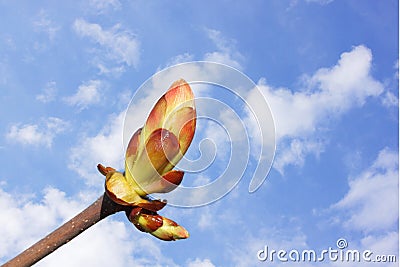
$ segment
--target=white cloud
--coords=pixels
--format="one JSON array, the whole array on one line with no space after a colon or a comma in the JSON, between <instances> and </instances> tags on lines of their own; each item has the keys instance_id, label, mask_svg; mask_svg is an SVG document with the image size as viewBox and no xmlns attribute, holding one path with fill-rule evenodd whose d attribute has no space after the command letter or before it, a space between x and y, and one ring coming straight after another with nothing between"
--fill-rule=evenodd
<instances>
[{"instance_id":1,"label":"white cloud","mask_svg":"<svg viewBox=\"0 0 400 267\"><path fill-rule=\"evenodd\" d=\"M388 108L393 107L398 107L399 103L398 95L399 75L399 60L397 59L394 64L393 67L395 71L392 77L385 80L385 84L386 88L388 88L385 94L382 98L381 101L384 106ZM393 90L392 92L389 88L390 88L394 89Z\"/></svg>"},{"instance_id":2,"label":"white cloud","mask_svg":"<svg viewBox=\"0 0 400 267\"><path fill-rule=\"evenodd\" d=\"M350 261L346 262L336 261L331 261L325 265L328 266L335 266L342 267L340 266L353 267L364 266L391 267L398 267L398 262L376 262L375 257L379 255L382 256L395 255L397 260L398 261L398 253L399 249L398 242L399 241L397 232L388 232L381 235L369 235L364 237L359 240L347 240L348 244L348 250L358 250L361 255L360 260L362 263L355 261L356 262ZM373 253L370 257L372 261L371 262L367 262L362 259L362 253L367 250ZM311 266L321 266L317 264Z\"/></svg>"},{"instance_id":3,"label":"white cloud","mask_svg":"<svg viewBox=\"0 0 400 267\"><path fill-rule=\"evenodd\" d=\"M393 67L395 69L395 73L394 76L397 81L399 78L399 59L397 59L394 64Z\"/></svg>"},{"instance_id":4,"label":"white cloud","mask_svg":"<svg viewBox=\"0 0 400 267\"><path fill-rule=\"evenodd\" d=\"M327 209L333 214L330 219L333 225L342 227L347 233L347 241L349 245L349 249L362 251L369 250L373 252L372 259L377 255L396 255L398 260L399 243L398 224L399 213L398 180L398 152L386 148L381 150L373 163L358 175L350 177L348 181L349 189L342 199L332 205ZM356 263L346 263L332 262L327 266L360 266ZM399 265L396 263L382 263L372 262L371 266L379 266L392 267Z\"/></svg>"},{"instance_id":5,"label":"white cloud","mask_svg":"<svg viewBox=\"0 0 400 267\"><path fill-rule=\"evenodd\" d=\"M48 141L44 133L42 133L37 130L38 126L36 125L24 125L20 127L16 125L13 125L10 130L7 136L9 139L13 139L21 143L26 144L36 144L43 143L47 144L49 142Z\"/></svg>"},{"instance_id":6,"label":"white cloud","mask_svg":"<svg viewBox=\"0 0 400 267\"><path fill-rule=\"evenodd\" d=\"M344 213L341 217L341 223L347 228L355 230L359 230L365 232L370 232L389 229L396 226L399 217L398 178L398 153L390 150L386 148L379 152L379 156L372 165L358 176L349 180L349 190L341 200L332 206L332 209L338 210Z\"/></svg>"},{"instance_id":7,"label":"white cloud","mask_svg":"<svg viewBox=\"0 0 400 267\"><path fill-rule=\"evenodd\" d=\"M37 145L35 146L44 145L51 148L53 141L57 134L64 132L67 128L69 124L61 119L54 117L50 117L46 119L43 119L40 124L23 124L25 125L16 124L12 125L10 129L6 135L7 139L20 143L24 145Z\"/></svg>"},{"instance_id":8,"label":"white cloud","mask_svg":"<svg viewBox=\"0 0 400 267\"><path fill-rule=\"evenodd\" d=\"M88 82L84 83L79 86L77 91L74 95L67 97L63 99L70 105L76 105L81 110L86 109L90 105L96 104L100 102L102 97L101 89L104 87L101 81L99 80L91 80Z\"/></svg>"},{"instance_id":9,"label":"white cloud","mask_svg":"<svg viewBox=\"0 0 400 267\"><path fill-rule=\"evenodd\" d=\"M372 55L370 50L363 46L356 46L352 51L343 53L336 65L330 68L325 68L319 69L313 76L304 78L306 88L301 91L292 93L290 90L282 89L272 91L266 86L266 96L270 103L276 120L277 134L278 138L287 136L292 137L315 131L317 125L323 122L326 118L338 116L355 106L362 106L369 97L380 95L383 91L383 85L378 81L373 78L370 74L372 63Z\"/></svg>"},{"instance_id":10,"label":"white cloud","mask_svg":"<svg viewBox=\"0 0 400 267\"><path fill-rule=\"evenodd\" d=\"M55 36L60 29L60 27L55 25L55 24L49 17L46 11L42 9L40 11L36 17L35 21L33 23L35 30L39 32L43 32L47 34L50 41L54 41Z\"/></svg>"},{"instance_id":11,"label":"white cloud","mask_svg":"<svg viewBox=\"0 0 400 267\"><path fill-rule=\"evenodd\" d=\"M398 97L393 94L392 92L388 91L388 93L387 91L382 99L382 104L387 107L395 107L399 105L399 101Z\"/></svg>"},{"instance_id":12,"label":"white cloud","mask_svg":"<svg viewBox=\"0 0 400 267\"><path fill-rule=\"evenodd\" d=\"M307 3L314 3L322 5L326 5L334 1L335 0L306 0Z\"/></svg>"},{"instance_id":13,"label":"white cloud","mask_svg":"<svg viewBox=\"0 0 400 267\"><path fill-rule=\"evenodd\" d=\"M373 251L374 255L397 255L397 261L399 260L398 256L399 246L399 232L388 232L381 235L369 235L365 237L361 240L360 245L361 249ZM393 266L393 267L398 266L398 263L385 263L377 266ZM377 267L376 263L373 265Z\"/></svg>"},{"instance_id":14,"label":"white cloud","mask_svg":"<svg viewBox=\"0 0 400 267\"><path fill-rule=\"evenodd\" d=\"M202 260L198 258L194 259L196 260L188 261L187 266L188 267L215 267L215 265L208 259L204 259Z\"/></svg>"},{"instance_id":15,"label":"white cloud","mask_svg":"<svg viewBox=\"0 0 400 267\"><path fill-rule=\"evenodd\" d=\"M242 267L251 266L266 266L270 258L265 261L259 261L257 257L257 252L264 249L266 245L271 250L273 249L277 251L282 249L288 251L295 249L300 251L308 248L307 243L306 236L298 226L291 225L294 227L287 229L281 229L277 227L270 229L264 228L243 237L240 246L234 247L227 250L230 254L230 257L233 263L232 266ZM274 257L273 266L286 266L288 262L280 262Z\"/></svg>"},{"instance_id":16,"label":"white cloud","mask_svg":"<svg viewBox=\"0 0 400 267\"><path fill-rule=\"evenodd\" d=\"M221 159L225 163L226 160L230 157L229 153L231 149L231 141L230 137L227 132L225 125L220 122L219 123L215 123L215 121L211 120L205 124L204 129L204 136L213 143L216 148L216 159ZM205 152L208 153L212 153L212 149Z\"/></svg>"},{"instance_id":17,"label":"white cloud","mask_svg":"<svg viewBox=\"0 0 400 267\"><path fill-rule=\"evenodd\" d=\"M37 265L40 266L119 266L176 266L173 261L164 255L152 237L140 232L131 224L113 220L109 218L90 228L74 239L50 255Z\"/></svg>"},{"instance_id":18,"label":"white cloud","mask_svg":"<svg viewBox=\"0 0 400 267\"><path fill-rule=\"evenodd\" d=\"M8 241L0 243L0 258L9 257L15 254L43 237L48 231L57 226L57 223L71 216L78 211L81 206L77 201L65 198L65 193L53 188L48 188L44 190L43 199L39 202L35 202L31 196L12 195L0 189L0 206L2 211L0 217L1 226L0 233L3 239Z\"/></svg>"},{"instance_id":19,"label":"white cloud","mask_svg":"<svg viewBox=\"0 0 400 267\"><path fill-rule=\"evenodd\" d=\"M99 63L95 63L96 66L99 70L98 74L100 75L104 74L106 75L110 75L110 74L114 76L115 77L119 77L125 70L126 69L122 66L108 67L104 64L101 62L97 62Z\"/></svg>"},{"instance_id":20,"label":"white cloud","mask_svg":"<svg viewBox=\"0 0 400 267\"><path fill-rule=\"evenodd\" d=\"M110 217L93 226L39 262L34 266L122 266L177 266L173 261L164 255L153 238L138 231L129 223L116 221ZM2 211L0 215L0 233L4 242L0 242L0 259L5 260L12 258L25 249L74 216L90 203L85 196L84 192L74 198L67 197L65 193L55 188L46 188L43 193L43 198L35 200L32 196L11 195L0 188L0 207Z\"/></svg>"},{"instance_id":21,"label":"white cloud","mask_svg":"<svg viewBox=\"0 0 400 267\"><path fill-rule=\"evenodd\" d=\"M45 103L51 102L55 100L55 98L57 90L56 86L56 82L52 81L51 81L47 83L45 87L42 91L43 91L42 93L36 96L36 98L37 100L42 102Z\"/></svg>"},{"instance_id":22,"label":"white cloud","mask_svg":"<svg viewBox=\"0 0 400 267\"><path fill-rule=\"evenodd\" d=\"M139 42L135 36L130 32L126 30L121 30L121 25L118 24L107 30L102 28L100 24L90 23L82 19L77 19L74 23L73 28L77 34L83 37L87 37L96 43L100 45L101 49L98 54L101 58L104 54L109 59L119 64L125 64L128 66L132 66L136 67L139 61L140 52L139 47Z\"/></svg>"},{"instance_id":23,"label":"white cloud","mask_svg":"<svg viewBox=\"0 0 400 267\"><path fill-rule=\"evenodd\" d=\"M321 151L323 147L314 145L310 148L311 144L318 144L317 133L322 131L332 119L336 119L353 107L363 106L369 97L375 97L381 95L384 90L382 83L373 78L370 73L372 65L372 53L366 46L357 46L350 51L342 54L337 64L330 68L321 68L312 75L303 77L303 88L295 92L286 88L273 88L266 83L265 79L260 80L258 86L270 105L274 118L278 146L275 164L281 172L288 164L299 164L309 152L317 154ZM256 106L258 99L253 96L255 89L247 97L248 102ZM303 140L294 144L292 139Z\"/></svg>"},{"instance_id":24,"label":"white cloud","mask_svg":"<svg viewBox=\"0 0 400 267\"><path fill-rule=\"evenodd\" d=\"M275 159L274 168L278 171L283 175L284 171L284 167L290 164L301 167L304 163L306 155L313 154L318 157L321 152L323 152L324 146L323 142L311 140L296 139L292 139L286 148L284 153L278 153Z\"/></svg>"},{"instance_id":25,"label":"white cloud","mask_svg":"<svg viewBox=\"0 0 400 267\"><path fill-rule=\"evenodd\" d=\"M213 228L211 226L215 224L215 218L216 218L215 214L212 214L212 213L209 206L205 206L204 208L203 206L200 214L198 220L197 226L198 226L200 230L205 230Z\"/></svg>"},{"instance_id":26,"label":"white cloud","mask_svg":"<svg viewBox=\"0 0 400 267\"><path fill-rule=\"evenodd\" d=\"M241 63L244 59L243 55L237 51L234 45L235 41L234 40L225 38L220 31L213 29L206 29L207 36L212 40L217 47L218 51L206 53L204 56L204 60L209 61L226 64L227 65L236 68L240 70L243 69Z\"/></svg>"},{"instance_id":27,"label":"white cloud","mask_svg":"<svg viewBox=\"0 0 400 267\"><path fill-rule=\"evenodd\" d=\"M104 13L109 10L111 9L116 10L116 9L120 9L121 5L121 3L117 0L90 0L89 3L92 8L98 13Z\"/></svg>"},{"instance_id":28,"label":"white cloud","mask_svg":"<svg viewBox=\"0 0 400 267\"><path fill-rule=\"evenodd\" d=\"M120 170L124 165L124 152L122 139L123 127L125 112L121 112L119 115L110 115L110 116L104 126L97 135L89 137L83 137L79 143L71 149L70 157L69 168L75 171L91 185L101 185L104 178L97 170L96 166L100 163L104 165L113 167Z\"/></svg>"},{"instance_id":29,"label":"white cloud","mask_svg":"<svg viewBox=\"0 0 400 267\"><path fill-rule=\"evenodd\" d=\"M195 56L189 53L184 53L179 55L178 55L168 60L165 67L167 67L182 63L187 62L193 61L194 57ZM159 70L161 70L160 68Z\"/></svg>"}]
</instances>

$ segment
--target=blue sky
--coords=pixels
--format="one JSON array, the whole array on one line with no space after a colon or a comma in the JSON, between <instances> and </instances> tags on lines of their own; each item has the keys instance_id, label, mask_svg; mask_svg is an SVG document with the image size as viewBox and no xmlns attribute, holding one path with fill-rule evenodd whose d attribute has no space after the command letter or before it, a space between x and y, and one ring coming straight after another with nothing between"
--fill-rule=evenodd
<instances>
[{"instance_id":1,"label":"blue sky","mask_svg":"<svg viewBox=\"0 0 400 267\"><path fill-rule=\"evenodd\" d=\"M275 123L276 150L273 164L267 179L256 192L249 194L248 187L258 159L252 154L248 163L249 168L235 188L227 195L214 203L196 208L167 207L161 212L187 228L191 235L189 239L175 242L163 242L136 230L121 213L98 224L42 261L36 266L190 266L245 266L284 265L279 262L259 262L256 253L267 245L270 249L313 249L319 251L335 246L338 238L346 238L349 249L370 250L379 255L399 255L398 122L398 1L348 1L326 0L250 1L150 1L89 0L63 2L41 1L0 1L0 113L0 157L2 164L0 179L0 261L4 262L67 220L96 199L102 193L104 178L95 169L98 163L123 168L123 122L126 109L138 88L160 69L182 62L205 60L226 64L239 70L252 79L269 104ZM209 138L217 158L205 172L186 174L184 184L201 185L214 180L229 162L229 142L243 143L209 121L199 121L195 138L187 157L194 159L199 155L199 145L204 138ZM247 137L256 151L264 148L241 103L214 88L198 89L194 93L222 101L238 113L247 130ZM148 99L130 124L141 127L153 103ZM325 261L321 263L289 263L288 266L365 266L360 264ZM241 95L246 103L256 109L261 108L255 87ZM237 123L222 111L217 116L227 129L236 129ZM189 73L176 73L176 79L191 77ZM158 97L168 88L158 88L153 97ZM375 263L371 266L398 266Z\"/></svg>"}]
</instances>

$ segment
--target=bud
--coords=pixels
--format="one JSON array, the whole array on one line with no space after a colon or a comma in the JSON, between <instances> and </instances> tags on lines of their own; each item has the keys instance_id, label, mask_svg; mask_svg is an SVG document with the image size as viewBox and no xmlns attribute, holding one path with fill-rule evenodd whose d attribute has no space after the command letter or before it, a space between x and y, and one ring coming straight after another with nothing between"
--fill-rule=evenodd
<instances>
[{"instance_id":1,"label":"bud","mask_svg":"<svg viewBox=\"0 0 400 267\"><path fill-rule=\"evenodd\" d=\"M181 181L183 177L183 173L176 173L168 174L179 161L187 150L193 138L196 124L196 113L194 103L194 95L189 85L182 79L173 83L169 89L158 101L150 113L144 127L136 132L131 139L128 145L125 164L125 176L135 184L137 193L142 196L152 193L165 193L174 189Z\"/></svg>"},{"instance_id":2,"label":"bud","mask_svg":"<svg viewBox=\"0 0 400 267\"><path fill-rule=\"evenodd\" d=\"M181 182L184 175L183 171L172 170L186 152L194 136L196 125L196 113L193 93L188 83L182 79L173 83L166 93L161 97L151 111L143 128L138 129L131 138L126 151L125 164L125 172L121 173L110 167L105 167L99 164L97 169L106 176L105 189L107 194L115 203L126 206L131 206L132 210L127 215L129 219L139 230L150 233L160 239L168 241L187 238L189 235L185 228L175 222L156 213L166 205L166 201L152 200L145 196L151 193L166 193L175 189Z\"/></svg>"},{"instance_id":3,"label":"bud","mask_svg":"<svg viewBox=\"0 0 400 267\"><path fill-rule=\"evenodd\" d=\"M185 239L189 237L189 234L185 228L179 225L175 222L154 212L151 212L144 209L138 208L134 208L128 216L129 220L141 231L149 233L158 238L165 241L173 241L179 239Z\"/></svg>"},{"instance_id":4,"label":"bud","mask_svg":"<svg viewBox=\"0 0 400 267\"><path fill-rule=\"evenodd\" d=\"M162 240L167 241L174 241L178 239L185 239L189 237L189 234L187 230L183 227L179 225L175 222L165 217L161 217L163 218L163 225L155 231L149 233Z\"/></svg>"}]
</instances>

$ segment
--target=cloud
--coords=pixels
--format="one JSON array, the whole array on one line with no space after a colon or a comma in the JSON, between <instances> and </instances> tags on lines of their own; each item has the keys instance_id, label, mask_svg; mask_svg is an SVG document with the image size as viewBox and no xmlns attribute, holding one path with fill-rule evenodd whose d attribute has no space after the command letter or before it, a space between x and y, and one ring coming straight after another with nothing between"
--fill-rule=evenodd
<instances>
[{"instance_id":1,"label":"cloud","mask_svg":"<svg viewBox=\"0 0 400 267\"><path fill-rule=\"evenodd\" d=\"M188 267L215 267L215 265L208 259L204 259L202 260L198 258L194 259L196 260L188 261L187 266Z\"/></svg>"},{"instance_id":2,"label":"cloud","mask_svg":"<svg viewBox=\"0 0 400 267\"><path fill-rule=\"evenodd\" d=\"M231 149L231 144L232 140L228 134L224 124L220 121L217 122L221 124L214 123L216 122L210 119L203 127L202 132L204 132L204 139L206 138L215 145L216 151L216 159L222 159L221 163L225 163L226 159L229 159L230 156L229 153ZM213 154L211 149L205 152L213 156Z\"/></svg>"},{"instance_id":3,"label":"cloud","mask_svg":"<svg viewBox=\"0 0 400 267\"><path fill-rule=\"evenodd\" d=\"M398 190L398 153L385 148L381 151L373 164L359 175L349 179L349 190L343 198L332 206L332 209L342 212L341 222L346 228L354 230L359 230L367 233L382 230L387 230L397 225L399 205Z\"/></svg>"},{"instance_id":4,"label":"cloud","mask_svg":"<svg viewBox=\"0 0 400 267\"><path fill-rule=\"evenodd\" d=\"M397 255L398 259L399 244L398 221L399 216L398 173L398 152L384 147L379 153L374 162L367 168L358 175L354 177L349 177L348 183L349 189L342 199L330 206L329 210L335 214L332 221L341 225L353 234L361 231L361 237L357 240L350 240L351 248L361 250L359 251L369 250L373 252L373 258L377 255ZM397 264L388 263L380 266L397 266Z\"/></svg>"},{"instance_id":5,"label":"cloud","mask_svg":"<svg viewBox=\"0 0 400 267\"><path fill-rule=\"evenodd\" d=\"M106 12L111 9L113 10L120 9L121 5L121 3L117 0L90 0L89 3L89 4L96 12L101 14Z\"/></svg>"},{"instance_id":6,"label":"cloud","mask_svg":"<svg viewBox=\"0 0 400 267\"><path fill-rule=\"evenodd\" d=\"M307 3L314 3L322 5L326 5L334 1L335 0L306 0Z\"/></svg>"},{"instance_id":7,"label":"cloud","mask_svg":"<svg viewBox=\"0 0 400 267\"><path fill-rule=\"evenodd\" d=\"M206 33L208 37L212 40L217 47L218 51L206 53L204 56L204 60L209 61L215 62L222 63L240 70L243 69L241 63L244 59L243 55L237 51L234 45L235 41L232 39L228 39L224 37L220 31L213 29L205 29Z\"/></svg>"},{"instance_id":8,"label":"cloud","mask_svg":"<svg viewBox=\"0 0 400 267\"><path fill-rule=\"evenodd\" d=\"M45 10L41 9L33 23L34 29L38 32L43 32L48 35L49 40L52 41L54 40L55 36L60 29L61 27L55 25L53 21L49 18L47 13Z\"/></svg>"},{"instance_id":9,"label":"cloud","mask_svg":"<svg viewBox=\"0 0 400 267\"><path fill-rule=\"evenodd\" d=\"M271 259L267 258L267 262L259 261L257 257L257 252L264 249L266 245L271 250L273 249L277 251L282 250L290 251L294 249L301 251L308 248L307 242L307 237L297 225L291 223L293 228L285 229L277 227L272 227L269 229L264 228L250 234L246 234L243 238L240 246L235 247L235 246L227 250L233 263L232 266L242 267L249 266L265 266ZM286 266L287 262L280 262L274 257L274 266Z\"/></svg>"},{"instance_id":10,"label":"cloud","mask_svg":"<svg viewBox=\"0 0 400 267\"><path fill-rule=\"evenodd\" d=\"M163 253L155 241L137 230L129 223L117 221L110 217L93 226L36 264L38 266L107 266L176 266L176 264ZM13 195L4 191L0 187L0 207L2 211L0 217L1 228L0 233L5 242L0 242L0 260L5 261L42 238L51 231L74 216L90 203L85 196L88 192L83 192L74 197L67 197L65 193L58 189L49 187L43 191L43 196L37 199L32 196L22 195Z\"/></svg>"},{"instance_id":11,"label":"cloud","mask_svg":"<svg viewBox=\"0 0 400 267\"><path fill-rule=\"evenodd\" d=\"M200 228L198 229L205 231L203 230L211 229L213 225L214 227L215 221L216 216L212 212L209 206L206 206L202 208L202 211L199 216L197 226Z\"/></svg>"},{"instance_id":12,"label":"cloud","mask_svg":"<svg viewBox=\"0 0 400 267\"><path fill-rule=\"evenodd\" d=\"M370 235L366 236L361 240L360 245L361 249L373 251L374 255L396 255L398 261L399 241L399 232L387 232L383 234L379 235ZM398 266L398 263L387 263L382 266L394 266L392 267Z\"/></svg>"},{"instance_id":13,"label":"cloud","mask_svg":"<svg viewBox=\"0 0 400 267\"><path fill-rule=\"evenodd\" d=\"M113 167L117 169L122 169L124 162L124 152L122 139L123 127L125 112L121 112L120 114L114 114L110 115L107 121L97 135L93 136L84 136L79 143L71 149L69 163L68 167L76 172L90 185L101 185L104 177L98 173L96 166L100 163L104 165Z\"/></svg>"},{"instance_id":14,"label":"cloud","mask_svg":"<svg viewBox=\"0 0 400 267\"><path fill-rule=\"evenodd\" d=\"M285 150L285 153L279 154L277 155L277 159L274 164L274 168L283 174L285 166L290 164L296 166L303 166L305 159L306 155L311 154L315 154L313 155L318 156L324 149L324 143L319 141L298 139L292 139L289 143Z\"/></svg>"},{"instance_id":15,"label":"cloud","mask_svg":"<svg viewBox=\"0 0 400 267\"><path fill-rule=\"evenodd\" d=\"M336 65L329 68L320 68L312 76L302 76L302 88L296 91L285 88L274 88L268 85L264 78L259 81L258 86L268 102L274 117L278 147L274 165L281 173L287 165L293 164L297 165L302 164L305 156L310 153L319 154L323 149L317 133L323 133L323 129L327 127L333 119L337 119L351 108L363 106L368 98L380 96L384 91L384 85L371 76L372 58L372 52L366 47L361 45L355 47L349 52L342 53ZM256 88L247 97L248 102L257 106L258 99L254 96Z\"/></svg>"},{"instance_id":16,"label":"cloud","mask_svg":"<svg viewBox=\"0 0 400 267\"><path fill-rule=\"evenodd\" d=\"M165 68L178 64L186 62L189 62L194 60L194 55L189 53L184 53L173 57L168 60L164 67ZM159 71L163 69L159 67L158 70Z\"/></svg>"},{"instance_id":17,"label":"cloud","mask_svg":"<svg viewBox=\"0 0 400 267\"><path fill-rule=\"evenodd\" d=\"M178 266L170 259L164 255L154 240L143 233L137 231L134 226L129 224L109 218L92 227L64 246L40 262L39 266L105 266Z\"/></svg>"},{"instance_id":18,"label":"cloud","mask_svg":"<svg viewBox=\"0 0 400 267\"><path fill-rule=\"evenodd\" d=\"M398 94L399 74L399 60L397 59L393 66L393 68L395 71L392 77L385 80L385 84L386 88L391 88L392 90L388 89L385 94L381 99L382 105L388 108L393 107L398 107L399 103Z\"/></svg>"},{"instance_id":19,"label":"cloud","mask_svg":"<svg viewBox=\"0 0 400 267\"><path fill-rule=\"evenodd\" d=\"M206 53L202 56L203 60L225 64L240 70L244 69L241 64L244 60L244 56L235 48L236 40L226 38L220 31L213 29L205 28L205 32L208 38L213 42L217 49L217 51L210 52ZM189 62L194 60L194 55L186 52L187 53L180 54L169 59L163 68L166 68L180 63ZM162 68L158 67L159 72Z\"/></svg>"},{"instance_id":20,"label":"cloud","mask_svg":"<svg viewBox=\"0 0 400 267\"><path fill-rule=\"evenodd\" d=\"M108 67L100 61L94 64L96 65L96 66L99 70L98 74L101 75L103 74L108 75L112 75L115 77L119 77L125 70L126 69L122 66Z\"/></svg>"},{"instance_id":21,"label":"cloud","mask_svg":"<svg viewBox=\"0 0 400 267\"><path fill-rule=\"evenodd\" d=\"M125 30L121 30L121 25L118 24L107 30L102 28L101 25L93 23L89 23L83 19L76 19L72 27L79 36L86 37L96 43L100 46L100 50L97 55L101 58L104 54L105 57L119 64L123 64L136 67L139 61L140 52L139 47L140 47L139 42L135 36L129 31Z\"/></svg>"},{"instance_id":22,"label":"cloud","mask_svg":"<svg viewBox=\"0 0 400 267\"><path fill-rule=\"evenodd\" d=\"M305 88L297 92L292 92L287 89L272 90L268 86L264 86L266 97L271 105L275 119L278 138L289 137L294 137L300 135L307 134L315 130L317 125L322 123L326 118L338 116L356 106L362 106L366 101L368 97L379 96L383 91L383 85L378 81L373 78L370 74L372 63L372 55L370 50L364 46L357 46L350 51L342 54L337 64L330 68L321 68L315 74L310 77L304 77L304 84Z\"/></svg>"},{"instance_id":23,"label":"cloud","mask_svg":"<svg viewBox=\"0 0 400 267\"><path fill-rule=\"evenodd\" d=\"M52 81L51 81L47 83L45 87L42 91L43 91L42 93L36 96L36 100L40 101L44 103L48 103L54 101L55 99L56 94L57 90L56 86L56 82Z\"/></svg>"},{"instance_id":24,"label":"cloud","mask_svg":"<svg viewBox=\"0 0 400 267\"><path fill-rule=\"evenodd\" d=\"M40 124L26 124L22 125L18 123L11 126L10 129L6 135L6 138L12 141L26 145L34 145L36 146L43 145L49 148L52 146L53 141L57 134L64 132L68 127L68 123L59 118L54 117L50 117L46 119L43 119Z\"/></svg>"},{"instance_id":25,"label":"cloud","mask_svg":"<svg viewBox=\"0 0 400 267\"><path fill-rule=\"evenodd\" d=\"M74 95L67 97L64 98L65 102L69 104L69 105L73 105L77 106L81 110L86 109L90 105L96 104L100 102L102 97L101 89L103 88L103 83L99 80L91 80L79 86L77 91Z\"/></svg>"},{"instance_id":26,"label":"cloud","mask_svg":"<svg viewBox=\"0 0 400 267\"><path fill-rule=\"evenodd\" d=\"M399 105L399 100L397 96L396 96L391 92L386 92L383 98L382 99L382 104L387 107L395 107Z\"/></svg>"},{"instance_id":27,"label":"cloud","mask_svg":"<svg viewBox=\"0 0 400 267\"><path fill-rule=\"evenodd\" d=\"M65 193L53 188L48 188L44 190L44 195L40 202L35 202L32 196L16 195L12 195L4 191L0 187L0 205L2 212L0 216L0 222L2 226L0 232L3 239L8 241L0 243L0 258L8 257L15 254L35 242L53 228L61 221L71 216L79 210L81 206L77 201L65 198Z\"/></svg>"}]
</instances>

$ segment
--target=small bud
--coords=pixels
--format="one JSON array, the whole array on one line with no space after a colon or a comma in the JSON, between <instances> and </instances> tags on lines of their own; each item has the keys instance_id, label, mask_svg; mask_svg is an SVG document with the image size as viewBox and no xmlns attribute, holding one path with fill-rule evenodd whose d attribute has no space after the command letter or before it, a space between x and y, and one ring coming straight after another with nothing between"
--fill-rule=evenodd
<instances>
[{"instance_id":1,"label":"small bud","mask_svg":"<svg viewBox=\"0 0 400 267\"><path fill-rule=\"evenodd\" d=\"M165 241L173 241L179 239L184 239L189 237L189 234L185 228L179 225L175 222L165 217L161 216L154 212L139 208L133 208L127 218L141 231L149 233L158 238Z\"/></svg>"},{"instance_id":2,"label":"small bud","mask_svg":"<svg viewBox=\"0 0 400 267\"><path fill-rule=\"evenodd\" d=\"M189 237L189 234L187 230L183 227L179 225L175 222L167 218L163 217L163 225L155 231L149 233L156 237L162 240L169 241L173 241L179 239L185 239Z\"/></svg>"}]
</instances>

